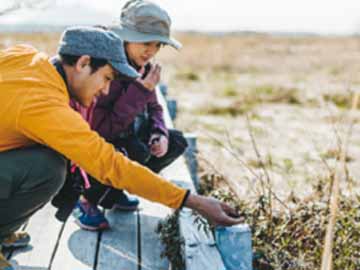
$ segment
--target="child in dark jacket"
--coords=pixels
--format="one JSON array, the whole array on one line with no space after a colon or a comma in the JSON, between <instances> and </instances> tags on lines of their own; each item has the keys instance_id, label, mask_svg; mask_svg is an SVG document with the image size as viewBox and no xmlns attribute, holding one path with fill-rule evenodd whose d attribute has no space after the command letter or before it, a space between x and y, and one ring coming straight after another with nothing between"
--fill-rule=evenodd
<instances>
[{"instance_id":1,"label":"child in dark jacket","mask_svg":"<svg viewBox=\"0 0 360 270\"><path fill-rule=\"evenodd\" d=\"M110 28L125 41L125 50L129 63L143 76L136 81L128 81L124 79L119 79L112 82L109 95L98 98L96 105L92 106L93 112L84 113L92 116L90 126L109 142L113 144L119 151L123 151L129 158L136 161L157 173L170 164L185 151L187 144L185 139L180 131L167 129L164 122L162 108L157 99L155 87L160 80L161 68L158 64L150 64L150 60L155 56L163 45L169 45L177 49L181 47L180 43L169 36L171 22L167 13L157 5L151 2L139 1L130 1L123 7L120 25ZM89 177L91 187L85 190L75 209L78 224L82 228L90 230L99 230L108 228L109 224L98 205L108 208L114 208L133 211L137 209L139 202L137 198L126 195L124 192L101 184ZM147 24L140 24L146 19Z\"/></svg>"}]
</instances>

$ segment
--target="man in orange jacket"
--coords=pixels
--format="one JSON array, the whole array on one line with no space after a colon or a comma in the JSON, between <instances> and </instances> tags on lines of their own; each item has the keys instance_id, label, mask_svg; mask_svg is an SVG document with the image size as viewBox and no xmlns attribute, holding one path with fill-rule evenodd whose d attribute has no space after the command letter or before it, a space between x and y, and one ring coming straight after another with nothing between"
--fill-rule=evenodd
<instances>
[{"instance_id":1,"label":"man in orange jacket","mask_svg":"<svg viewBox=\"0 0 360 270\"><path fill-rule=\"evenodd\" d=\"M29 46L19 45L0 52L0 244L7 247L27 245L29 241L29 235L16 232L25 221L52 198L64 183L66 168L66 159L73 161L102 183L120 189L125 189L132 193L172 208L188 207L194 209L214 223L221 225L231 225L239 223L240 219L229 217L235 214L234 209L214 199L193 194L173 184L139 164L130 160L116 150L88 126L79 113L70 108L69 101L71 96L84 106L89 106L96 95L108 94L110 82L117 76L138 77L137 72L128 65L121 40L113 32L91 27L74 27L68 29L63 33L58 50L61 65L54 66L48 56ZM0 270L8 270L13 269L0 252Z\"/></svg>"}]
</instances>

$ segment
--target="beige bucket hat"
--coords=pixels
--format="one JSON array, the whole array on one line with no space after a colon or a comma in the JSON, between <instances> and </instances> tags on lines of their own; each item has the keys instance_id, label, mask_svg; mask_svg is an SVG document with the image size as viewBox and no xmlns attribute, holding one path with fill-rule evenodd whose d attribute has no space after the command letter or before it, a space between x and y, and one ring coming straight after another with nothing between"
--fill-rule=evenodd
<instances>
[{"instance_id":1,"label":"beige bucket hat","mask_svg":"<svg viewBox=\"0 0 360 270\"><path fill-rule=\"evenodd\" d=\"M169 45L179 50L182 46L180 42L170 36L171 19L166 11L156 4L152 2L144 0L131 0L126 3L122 9L119 23L110 27L110 29L118 35L122 40L132 42L142 42L159 41Z\"/></svg>"}]
</instances>

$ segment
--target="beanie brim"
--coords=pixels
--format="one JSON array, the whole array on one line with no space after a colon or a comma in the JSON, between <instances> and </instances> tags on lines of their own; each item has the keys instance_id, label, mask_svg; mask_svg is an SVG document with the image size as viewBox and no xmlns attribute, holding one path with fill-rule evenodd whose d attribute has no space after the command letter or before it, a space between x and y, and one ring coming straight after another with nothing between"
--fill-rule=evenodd
<instances>
[{"instance_id":1,"label":"beanie brim","mask_svg":"<svg viewBox=\"0 0 360 270\"><path fill-rule=\"evenodd\" d=\"M133 68L127 64L125 63L112 61L110 60L109 62L112 67L117 71L122 74L125 75L130 78L134 78L134 79L140 76L140 74Z\"/></svg>"}]
</instances>

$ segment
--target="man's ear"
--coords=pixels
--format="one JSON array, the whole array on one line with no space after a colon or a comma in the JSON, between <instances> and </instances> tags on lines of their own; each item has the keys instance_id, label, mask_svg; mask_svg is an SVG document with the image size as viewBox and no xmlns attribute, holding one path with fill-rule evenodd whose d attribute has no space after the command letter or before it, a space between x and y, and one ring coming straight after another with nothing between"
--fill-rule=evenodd
<instances>
[{"instance_id":1,"label":"man's ear","mask_svg":"<svg viewBox=\"0 0 360 270\"><path fill-rule=\"evenodd\" d=\"M88 55L82 55L78 60L76 63L75 67L76 71L80 72L81 71L85 68L90 65L91 57Z\"/></svg>"}]
</instances>

